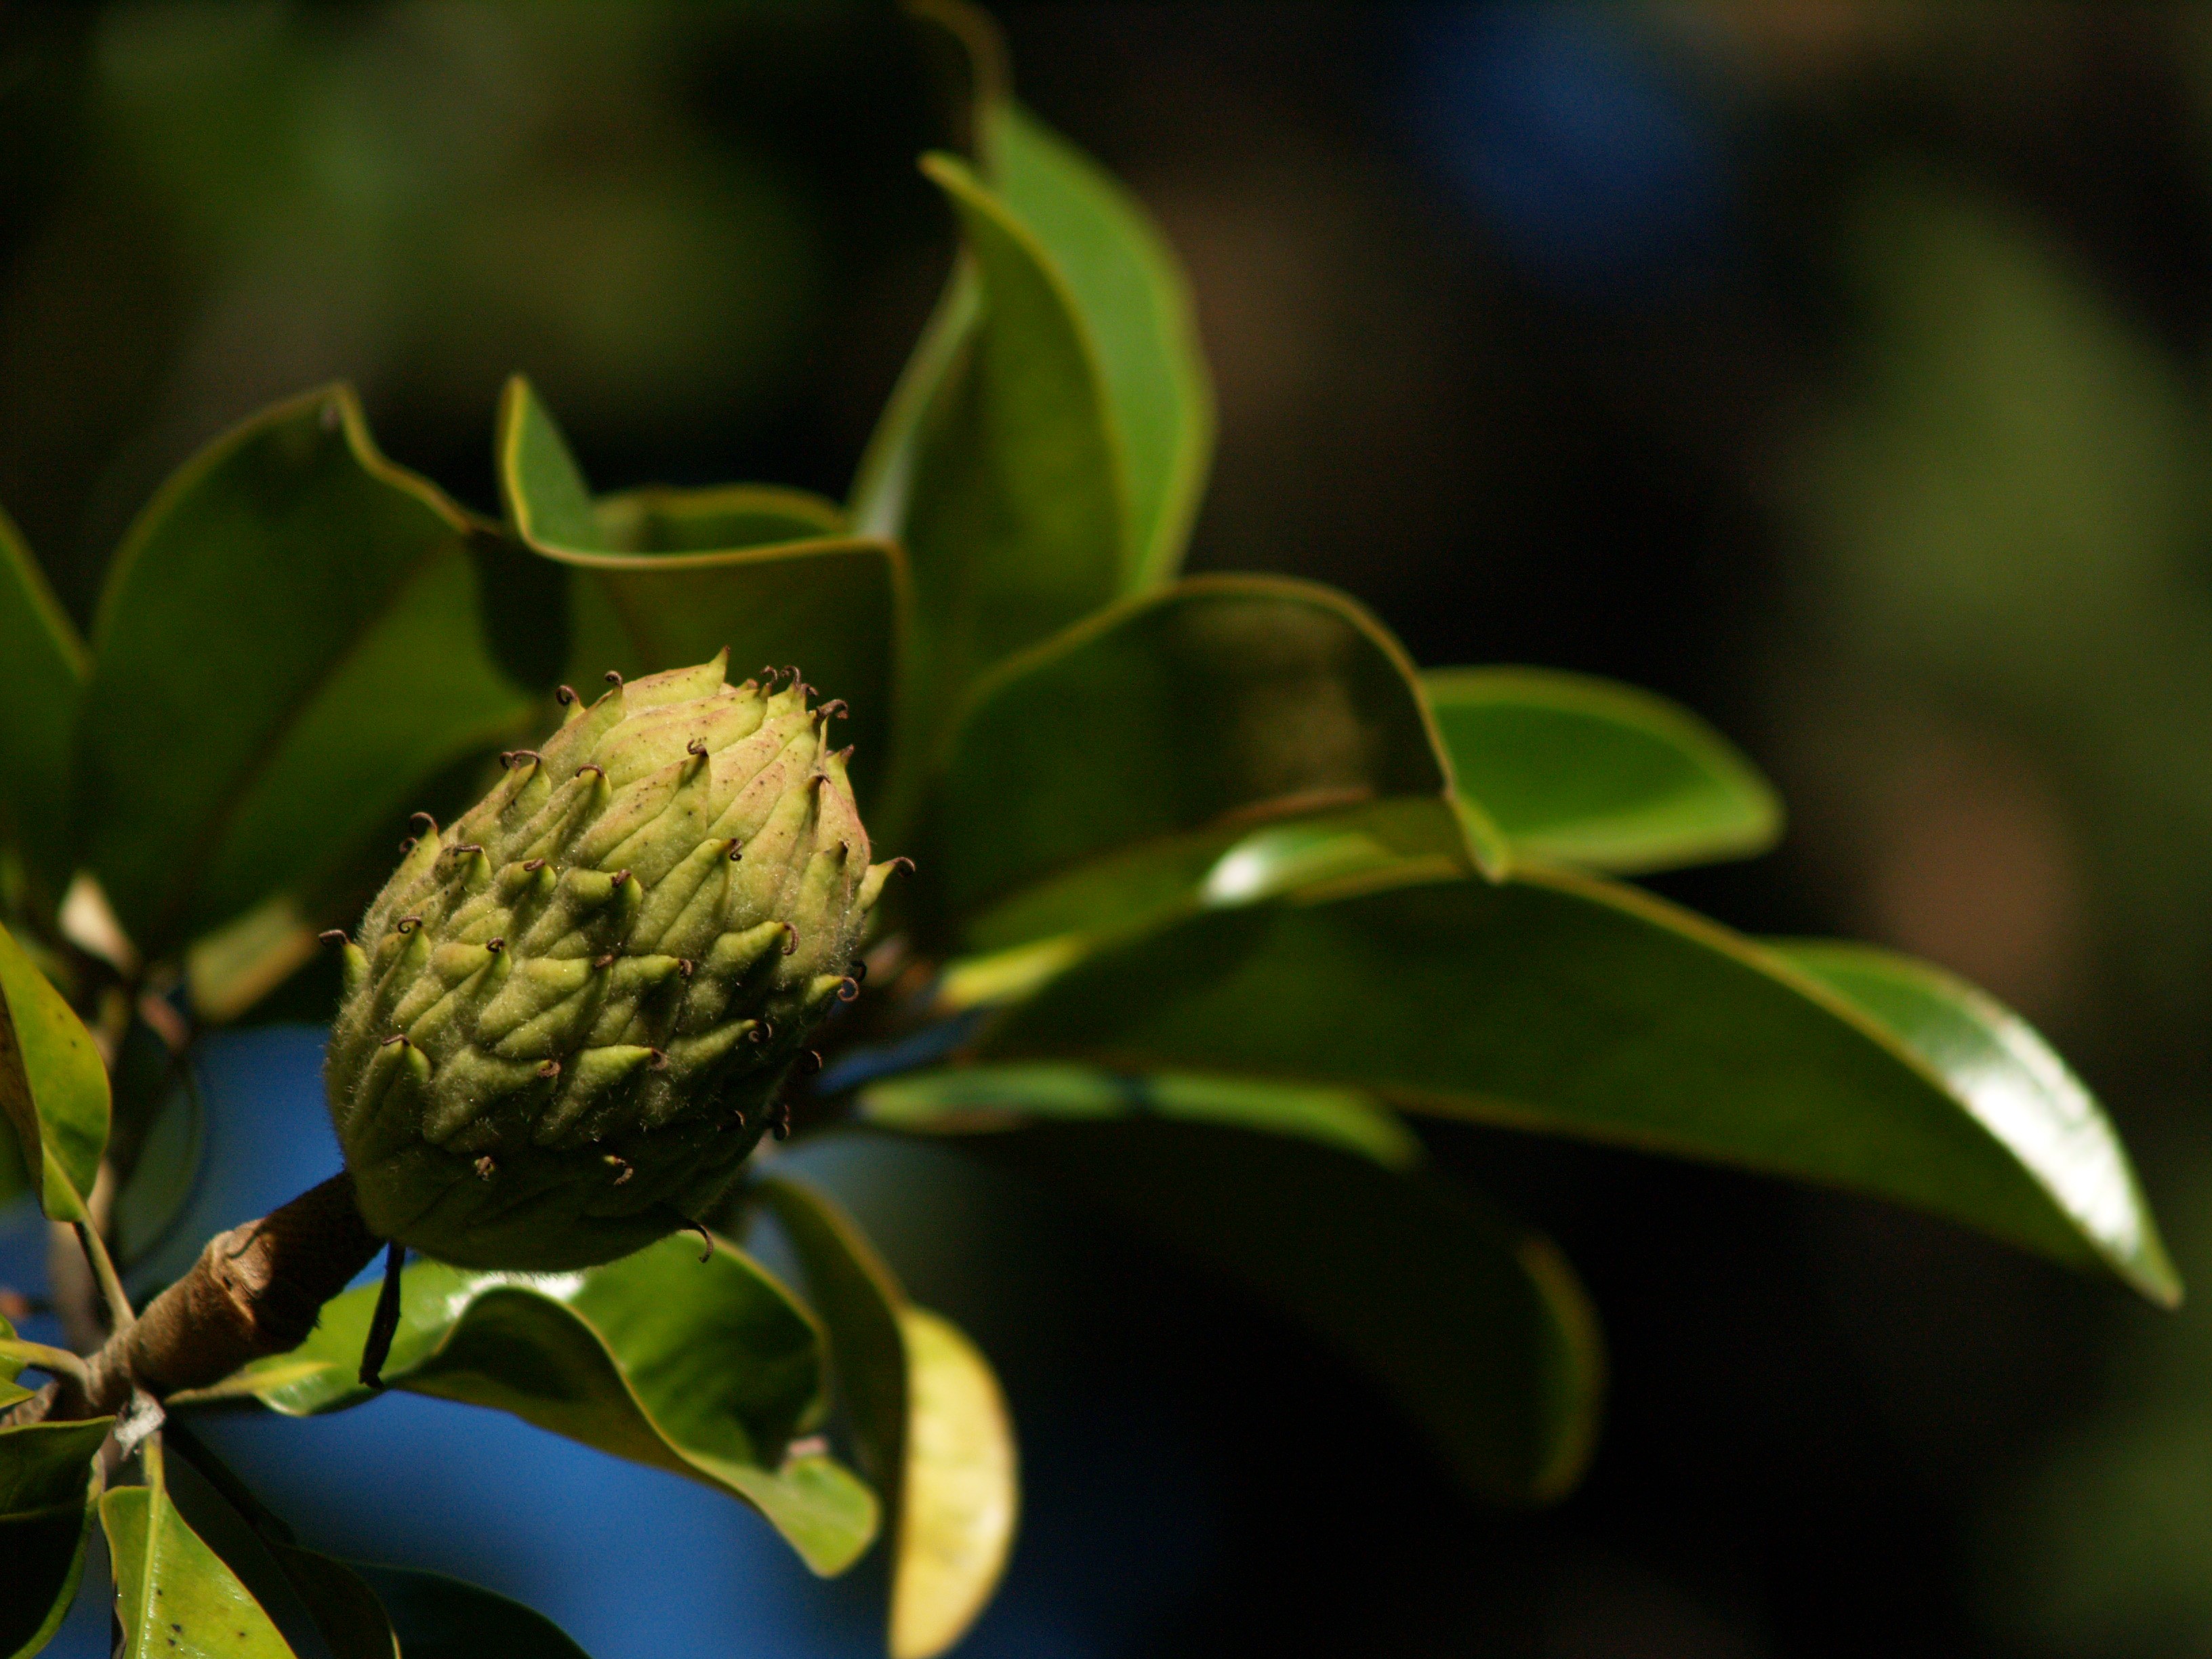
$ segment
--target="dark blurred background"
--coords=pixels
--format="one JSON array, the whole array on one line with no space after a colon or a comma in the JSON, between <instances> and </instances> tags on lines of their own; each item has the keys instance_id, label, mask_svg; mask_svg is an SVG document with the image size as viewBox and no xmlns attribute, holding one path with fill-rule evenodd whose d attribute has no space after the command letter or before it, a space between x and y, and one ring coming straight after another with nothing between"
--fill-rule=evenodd
<instances>
[{"instance_id":1,"label":"dark blurred background","mask_svg":"<svg viewBox=\"0 0 2212 1659\"><path fill-rule=\"evenodd\" d=\"M1000 7L1023 95L1140 193L1189 264L1221 409L1221 443L1193 563L1313 575L1368 600L1425 664L1507 659L1610 673L1676 696L1732 733L1779 781L1796 816L1778 854L1657 884L1753 932L1850 933L1920 952L1978 980L2042 1025L2108 1102L2138 1155L2184 1270L2212 1300L2212 11L2143 8L1745 3L1610 8ZM847 1188L922 1296L962 1319L1005 1367L1030 1456L1029 1530L976 1653L1516 1654L1560 1659L2212 1654L2212 1309L2170 1316L1923 1218L1732 1175L1466 1129L1433 1137L1443 1157L1558 1236L1593 1288L1613 1352L1610 1422L1587 1486L1553 1512L1500 1516L1462 1500L1362 1385L1263 1316L1000 1178L932 1151L848 1172ZM329 377L356 380L386 450L489 509L490 407L510 370L535 377L599 487L767 478L839 494L949 262L950 226L911 160L952 131L936 59L886 5L669 5L665 3L0 4L0 496L84 620L111 546L166 471L259 404ZM353 1540L343 1515L291 1514L305 1534Z\"/></svg>"}]
</instances>

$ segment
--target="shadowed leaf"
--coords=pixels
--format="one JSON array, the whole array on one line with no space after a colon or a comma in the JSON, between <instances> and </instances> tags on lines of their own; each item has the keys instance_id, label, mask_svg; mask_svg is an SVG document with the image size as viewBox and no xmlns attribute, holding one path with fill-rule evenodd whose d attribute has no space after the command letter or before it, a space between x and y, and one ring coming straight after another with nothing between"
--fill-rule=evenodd
<instances>
[{"instance_id":1,"label":"shadowed leaf","mask_svg":"<svg viewBox=\"0 0 2212 1659\"><path fill-rule=\"evenodd\" d=\"M46 1423L0 1428L0 1652L20 1658L36 1652L50 1640L75 1597L82 1571L95 1457L114 1419L104 1417L82 1422Z\"/></svg>"},{"instance_id":2,"label":"shadowed leaf","mask_svg":"<svg viewBox=\"0 0 2212 1659\"><path fill-rule=\"evenodd\" d=\"M850 534L835 505L800 492L752 485L690 491L654 488L593 500L558 428L524 380L510 380L501 405L497 451L501 495L510 526L524 544L569 572L573 634L568 676L581 687L611 669L629 677L705 660L726 646L736 678L768 665L796 664L827 696L848 702L857 781L879 777L890 729L905 578L899 550L878 537Z\"/></svg>"},{"instance_id":3,"label":"shadowed leaf","mask_svg":"<svg viewBox=\"0 0 2212 1659\"><path fill-rule=\"evenodd\" d=\"M895 1077L864 1088L857 1100L861 1118L877 1127L906 1133L945 1135L1011 1131L1040 1122L1103 1122L1164 1119L1291 1136L1369 1159L1387 1169L1407 1170L1421 1161L1420 1143L1393 1112L1358 1091L1189 1074L1121 1075L1076 1066L1009 1064L955 1066Z\"/></svg>"},{"instance_id":4,"label":"shadowed leaf","mask_svg":"<svg viewBox=\"0 0 2212 1659\"><path fill-rule=\"evenodd\" d=\"M990 1364L948 1321L915 1307L849 1217L823 1194L802 1183L776 1178L757 1189L804 1265L810 1291L825 1321L838 1389L866 1468L878 1480L894 1516L890 1647L894 1659L930 1659L957 1641L991 1599L1004 1570L1019 1501L1012 1423Z\"/></svg>"},{"instance_id":5,"label":"shadowed leaf","mask_svg":"<svg viewBox=\"0 0 2212 1659\"><path fill-rule=\"evenodd\" d=\"M860 532L899 538L913 562L915 626L906 706L918 722L905 740L924 743L968 684L994 662L1073 623L1113 599L1131 574L1128 497L1099 362L1064 283L1035 238L963 162L933 155L922 166L951 200L963 238L962 266L884 415L854 484L852 517Z\"/></svg>"},{"instance_id":6,"label":"shadowed leaf","mask_svg":"<svg viewBox=\"0 0 2212 1659\"><path fill-rule=\"evenodd\" d=\"M1177 570L1205 481L1213 435L1212 396L1198 343L1188 287L1172 252L1143 207L1112 176L1017 103L997 100L982 115L981 146L991 183L1009 211L1031 233L1066 286L1103 374L1106 400L1127 477L1132 553L1127 585L1133 588L1170 579Z\"/></svg>"},{"instance_id":7,"label":"shadowed leaf","mask_svg":"<svg viewBox=\"0 0 2212 1659\"><path fill-rule=\"evenodd\" d=\"M1133 889L1163 872L1187 896L1188 878L1260 819L1308 815L1378 801L1443 801L1447 779L1408 665L1393 641L1360 607L1328 589L1273 577L1200 577L1109 610L1000 667L978 689L954 732L927 822L916 890L939 917L964 917L1091 861L1122 855L1085 923L1124 923ZM1036 931L1003 924L990 931L994 944ZM1432 813L1453 842L1448 812ZM1473 867L1462 845L1457 867Z\"/></svg>"},{"instance_id":8,"label":"shadowed leaf","mask_svg":"<svg viewBox=\"0 0 2212 1659\"><path fill-rule=\"evenodd\" d=\"M283 890L311 896L362 857L371 830L408 808L413 791L441 769L516 729L530 713L528 699L495 668L483 647L467 517L436 490L377 453L352 392L341 386L278 404L219 440L170 478L125 538L102 597L79 736L75 826L83 861L97 873L126 932L155 957Z\"/></svg>"},{"instance_id":9,"label":"shadowed leaf","mask_svg":"<svg viewBox=\"0 0 2212 1659\"><path fill-rule=\"evenodd\" d=\"M1048 1122L978 1142L978 1149L1081 1194L1140 1236L1184 1254L1275 1306L1357 1365L1424 1431L1472 1490L1501 1502L1549 1501L1573 1486L1592 1449L1602 1389L1602 1354L1595 1322L1572 1273L1547 1241L1516 1228L1456 1188L1419 1171L1398 1171L1297 1133L1255 1133L1200 1122L1155 1120L1119 1123Z\"/></svg>"},{"instance_id":10,"label":"shadowed leaf","mask_svg":"<svg viewBox=\"0 0 2212 1659\"><path fill-rule=\"evenodd\" d=\"M88 653L12 521L0 511L0 775L10 781L0 796L0 846L17 845L44 889L43 903L58 902L75 861L64 804L68 797L70 741L81 687L90 666Z\"/></svg>"}]
</instances>

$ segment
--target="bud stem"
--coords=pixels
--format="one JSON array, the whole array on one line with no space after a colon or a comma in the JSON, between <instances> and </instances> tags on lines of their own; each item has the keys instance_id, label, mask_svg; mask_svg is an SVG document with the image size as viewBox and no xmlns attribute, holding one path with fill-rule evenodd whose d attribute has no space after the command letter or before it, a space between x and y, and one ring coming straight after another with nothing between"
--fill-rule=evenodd
<instances>
[{"instance_id":1,"label":"bud stem","mask_svg":"<svg viewBox=\"0 0 2212 1659\"><path fill-rule=\"evenodd\" d=\"M84 1378L48 1397L45 1416L76 1419L119 1411L137 1388L158 1399L179 1391L212 1385L256 1358L292 1350L311 1333L322 1305L339 1292L383 1245L369 1231L354 1200L351 1176L343 1171L261 1218L218 1235L208 1243L192 1269L150 1303L141 1316L115 1332L86 1364Z\"/></svg>"}]
</instances>

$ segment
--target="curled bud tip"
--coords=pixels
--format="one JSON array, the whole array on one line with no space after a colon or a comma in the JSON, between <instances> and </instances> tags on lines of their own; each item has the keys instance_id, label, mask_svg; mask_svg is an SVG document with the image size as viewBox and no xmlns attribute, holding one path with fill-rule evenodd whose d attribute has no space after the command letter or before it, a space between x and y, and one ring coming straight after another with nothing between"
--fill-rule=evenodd
<instances>
[{"instance_id":1,"label":"curled bud tip","mask_svg":"<svg viewBox=\"0 0 2212 1659\"><path fill-rule=\"evenodd\" d=\"M617 958L617 952L609 951L593 959L592 965L594 969L605 969L612 964Z\"/></svg>"},{"instance_id":2,"label":"curled bud tip","mask_svg":"<svg viewBox=\"0 0 2212 1659\"><path fill-rule=\"evenodd\" d=\"M485 943L484 948L489 953L497 954L505 949L507 942L504 936L492 938Z\"/></svg>"},{"instance_id":3,"label":"curled bud tip","mask_svg":"<svg viewBox=\"0 0 2212 1659\"><path fill-rule=\"evenodd\" d=\"M544 867L545 862L544 858L540 857L524 861L522 867L526 872L535 874Z\"/></svg>"},{"instance_id":4,"label":"curled bud tip","mask_svg":"<svg viewBox=\"0 0 2212 1659\"><path fill-rule=\"evenodd\" d=\"M623 684L623 679L619 672L610 669L603 677L605 682L611 685L618 688Z\"/></svg>"},{"instance_id":5,"label":"curled bud tip","mask_svg":"<svg viewBox=\"0 0 2212 1659\"><path fill-rule=\"evenodd\" d=\"M488 1154L477 1158L472 1167L478 1180L488 1182L491 1180L495 1173L497 1166L494 1158Z\"/></svg>"},{"instance_id":6,"label":"curled bud tip","mask_svg":"<svg viewBox=\"0 0 2212 1659\"><path fill-rule=\"evenodd\" d=\"M322 932L318 935L319 942L325 945L335 944L342 944L347 942L348 935L343 929L332 929Z\"/></svg>"},{"instance_id":7,"label":"curled bud tip","mask_svg":"<svg viewBox=\"0 0 2212 1659\"><path fill-rule=\"evenodd\" d=\"M537 1076L548 1079L556 1077L561 1073L562 1068L560 1061L556 1059L548 1059L540 1064L537 1070Z\"/></svg>"},{"instance_id":8,"label":"curled bud tip","mask_svg":"<svg viewBox=\"0 0 2212 1659\"><path fill-rule=\"evenodd\" d=\"M848 1004L857 1000L860 993L860 981L848 975L841 979L836 994L839 1001Z\"/></svg>"},{"instance_id":9,"label":"curled bud tip","mask_svg":"<svg viewBox=\"0 0 2212 1659\"><path fill-rule=\"evenodd\" d=\"M573 688L564 684L556 687L555 696L557 704L564 708L570 706L577 701L578 695Z\"/></svg>"}]
</instances>

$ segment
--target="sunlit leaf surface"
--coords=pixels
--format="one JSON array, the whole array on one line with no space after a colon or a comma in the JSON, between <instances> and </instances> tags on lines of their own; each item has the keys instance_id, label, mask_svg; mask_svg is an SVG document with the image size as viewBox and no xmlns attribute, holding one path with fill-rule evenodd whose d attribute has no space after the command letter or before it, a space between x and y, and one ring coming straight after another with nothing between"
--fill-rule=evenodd
<instances>
[{"instance_id":1,"label":"sunlit leaf surface","mask_svg":"<svg viewBox=\"0 0 2212 1659\"><path fill-rule=\"evenodd\" d=\"M26 1171L38 1171L36 1186L45 1212L57 1220L82 1219L110 1128L110 1087L107 1072L83 1024L3 927L0 927L0 1104L16 1138Z\"/></svg>"},{"instance_id":2,"label":"sunlit leaf surface","mask_svg":"<svg viewBox=\"0 0 2212 1659\"><path fill-rule=\"evenodd\" d=\"M668 1469L743 1498L760 1510L817 1573L837 1573L851 1564L875 1534L878 1507L868 1487L830 1457L790 1444L819 1414L824 1379L819 1336L805 1312L750 1259L719 1240L705 1262L696 1237L676 1236L607 1266L562 1275L475 1273L418 1259L405 1268L402 1322L383 1374L387 1385L507 1410L540 1427L641 1463ZM303 1415L356 1405L371 1397L356 1376L377 1287L363 1286L327 1304L314 1334L295 1352L260 1361L198 1399L250 1395L287 1414Z\"/></svg>"},{"instance_id":3,"label":"sunlit leaf surface","mask_svg":"<svg viewBox=\"0 0 2212 1659\"><path fill-rule=\"evenodd\" d=\"M1746 855L1769 847L1779 834L1783 811L1774 791L1734 746L1687 710L1645 691L1589 677L1522 668L1430 670L1421 680L1451 759L1456 791L1481 808L1517 851L1535 857L1626 874Z\"/></svg>"}]
</instances>

